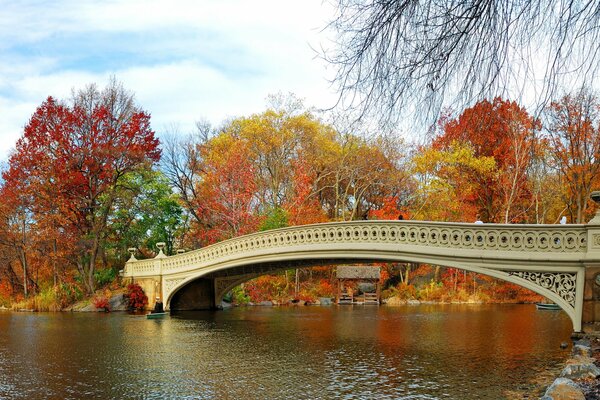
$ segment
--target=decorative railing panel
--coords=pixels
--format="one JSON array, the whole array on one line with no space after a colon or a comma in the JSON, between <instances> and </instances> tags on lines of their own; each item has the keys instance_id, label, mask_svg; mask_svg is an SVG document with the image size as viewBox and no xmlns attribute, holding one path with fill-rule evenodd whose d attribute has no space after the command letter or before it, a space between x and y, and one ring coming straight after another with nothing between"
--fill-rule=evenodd
<instances>
[{"instance_id":1,"label":"decorative railing panel","mask_svg":"<svg viewBox=\"0 0 600 400\"><path fill-rule=\"evenodd\" d=\"M511 271L507 273L511 276L516 276L526 280L532 282L541 287L549 290L558 295L575 309L576 295L576 291L577 273L560 273L538 272Z\"/></svg>"},{"instance_id":2,"label":"decorative railing panel","mask_svg":"<svg viewBox=\"0 0 600 400\"><path fill-rule=\"evenodd\" d=\"M375 243L445 248L451 252L488 251L492 259L495 252L523 252L548 254L585 253L587 233L583 225L514 225L441 223L406 221L356 221L299 226L252 234L224 241L202 249L161 259L162 273L171 273L186 267L210 264L218 259L238 256L253 250L295 247L302 245L342 245L352 243ZM147 274L154 267L148 260L128 263L128 274L138 272Z\"/></svg>"}]
</instances>

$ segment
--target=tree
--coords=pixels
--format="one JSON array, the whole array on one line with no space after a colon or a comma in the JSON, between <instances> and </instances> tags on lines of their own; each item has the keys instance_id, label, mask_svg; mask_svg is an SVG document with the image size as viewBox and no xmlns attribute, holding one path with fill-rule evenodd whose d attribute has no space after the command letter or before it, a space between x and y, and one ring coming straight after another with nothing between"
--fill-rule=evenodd
<instances>
[{"instance_id":1,"label":"tree","mask_svg":"<svg viewBox=\"0 0 600 400\"><path fill-rule=\"evenodd\" d=\"M594 84L598 74L600 31L600 16L596 2L589 0L550 1L482 0L400 1L336 0L338 12L330 26L337 34L334 49L324 53L324 58L338 69L334 81L340 93L340 104L359 112L359 117L369 113L384 123L398 122L411 112L434 119L446 103L460 107L497 96L514 97L528 91L535 91L540 104L546 104L558 87L571 86L578 78L581 83ZM541 88L535 82L544 82Z\"/></svg>"},{"instance_id":2,"label":"tree","mask_svg":"<svg viewBox=\"0 0 600 400\"><path fill-rule=\"evenodd\" d=\"M0 242L4 255L8 262L4 263L2 274L10 279L13 289L17 280L17 274L12 265L15 258L18 260L22 273L22 277L21 284L24 296L27 297L31 288L34 283L31 278L30 269L30 254L32 245L30 212L25 200L26 196L21 195L7 187L5 183L0 189L0 196L3 200L0 204Z\"/></svg>"},{"instance_id":3,"label":"tree","mask_svg":"<svg viewBox=\"0 0 600 400\"><path fill-rule=\"evenodd\" d=\"M326 129L321 122L307 111L299 112L297 104L293 103L293 109L269 109L262 113L234 120L226 126L224 131L234 139L242 141L248 150L248 157L252 162L257 175L257 195L263 208L279 208L291 195L293 183L291 179L293 166L296 160L300 158L303 151L315 146L322 130Z\"/></svg>"},{"instance_id":4,"label":"tree","mask_svg":"<svg viewBox=\"0 0 600 400\"><path fill-rule=\"evenodd\" d=\"M565 203L573 221L577 223L585 223L585 217L591 207L590 194L595 184L599 183L600 163L600 104L596 95L586 89L582 89L575 93L566 95L558 101L552 102L546 113L548 119L547 132L551 145L550 149L554 160L554 164L565 187Z\"/></svg>"},{"instance_id":5,"label":"tree","mask_svg":"<svg viewBox=\"0 0 600 400\"><path fill-rule=\"evenodd\" d=\"M117 201L110 229L110 235L107 241L107 248L114 248L117 257L126 257L128 247L137 246L140 250L150 252L154 250L157 242L166 242L165 254L173 256L176 245L176 238L183 228L183 210L178 197L172 190L167 179L162 172L151 170L142 170L137 173L128 174L122 181L123 193Z\"/></svg>"},{"instance_id":6,"label":"tree","mask_svg":"<svg viewBox=\"0 0 600 400\"><path fill-rule=\"evenodd\" d=\"M201 237L204 244L211 244L218 241L256 231L260 222L260 216L258 215L256 198L257 178L254 166L248 156L248 150L241 141L237 141L225 134L213 138L210 146L203 149L210 151L202 157L204 161L204 174L196 189L200 199L197 212L200 221L197 234Z\"/></svg>"},{"instance_id":7,"label":"tree","mask_svg":"<svg viewBox=\"0 0 600 400\"><path fill-rule=\"evenodd\" d=\"M497 166L493 157L485 156L477 156L471 144L467 142L454 141L440 149L433 147L423 148L419 153L413 157L413 173L418 183L411 205L414 218L419 219L445 221L474 221L476 213L480 210L479 199L481 188L479 181L491 181L497 174Z\"/></svg>"},{"instance_id":8,"label":"tree","mask_svg":"<svg viewBox=\"0 0 600 400\"><path fill-rule=\"evenodd\" d=\"M458 118L445 118L441 125L443 131L432 143L435 148L446 149L458 142L466 144L473 149L475 157L493 157L498 172L494 175L473 175L472 179L478 186L473 198L480 213L485 220L492 222L502 222L506 223L524 220L531 202L531 192L528 186L527 174L532 158L537 150L535 133L539 128L539 123L530 116L524 108L520 107L517 103L497 98L492 101L484 100L464 110Z\"/></svg>"},{"instance_id":9,"label":"tree","mask_svg":"<svg viewBox=\"0 0 600 400\"><path fill-rule=\"evenodd\" d=\"M60 102L50 97L39 106L26 126L22 137L17 143L15 153L9 158L9 169L2 175L7 185L31 197L34 218L43 219L47 214L57 213L62 216L59 228L63 237L76 245L73 254L88 293L94 292L94 270L116 204L121 195L123 179L128 174L149 166L161 158L158 143L150 126L150 115L134 105L133 95L124 90L118 82L112 81L102 93L93 85L74 94L70 104Z\"/></svg>"},{"instance_id":10,"label":"tree","mask_svg":"<svg viewBox=\"0 0 600 400\"><path fill-rule=\"evenodd\" d=\"M376 136L368 140L349 133L338 133L330 145L324 147L319 157L321 169L315 181L322 205L331 220L341 220L364 219L372 209L378 209L382 207L386 197L397 197L407 179L406 175L402 173L398 160L402 157L398 148L403 143L392 143L388 137Z\"/></svg>"},{"instance_id":11,"label":"tree","mask_svg":"<svg viewBox=\"0 0 600 400\"><path fill-rule=\"evenodd\" d=\"M176 130L172 130L164 139L163 143L163 150L161 162L161 169L169 181L171 185L178 193L184 207L189 214L196 222L200 222L200 216L197 214L199 197L196 189L201 179L203 173L202 150L208 144L209 140L215 133L211 125L207 122L200 121L195 124L197 129L195 133L183 137L179 135Z\"/></svg>"}]
</instances>

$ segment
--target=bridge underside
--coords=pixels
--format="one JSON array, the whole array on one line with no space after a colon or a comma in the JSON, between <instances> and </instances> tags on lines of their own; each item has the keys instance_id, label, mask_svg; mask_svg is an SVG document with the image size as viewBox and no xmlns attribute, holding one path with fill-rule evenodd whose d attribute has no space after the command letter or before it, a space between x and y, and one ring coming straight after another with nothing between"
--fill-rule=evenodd
<instances>
[{"instance_id":1,"label":"bridge underside","mask_svg":"<svg viewBox=\"0 0 600 400\"><path fill-rule=\"evenodd\" d=\"M185 279L179 278L177 284L167 297L166 308L172 310L200 310L219 309L224 295L236 286L255 277L287 269L357 263L392 262L388 259L356 258L329 258L278 261L243 265L210 272ZM490 276L514 283L527 288L556 302L572 319L575 331L581 331L583 322L587 322L576 311L576 298L577 288L583 291L583 268L579 271L560 273L549 273L497 270L467 264L463 266L449 265L444 266L466 270ZM593 322L596 315L600 316L600 302L595 300L600 298L600 288L597 284L590 292L584 313ZM167 281L167 288L174 284ZM408 262L415 262L415 260L404 260ZM580 285L576 284L579 276Z\"/></svg>"},{"instance_id":2,"label":"bridge underside","mask_svg":"<svg viewBox=\"0 0 600 400\"><path fill-rule=\"evenodd\" d=\"M310 260L279 262L270 262L247 265L209 273L191 281L173 294L167 303L166 308L174 311L205 310L219 309L223 298L230 290L242 283L259 276L274 273L285 269L304 268L352 263L366 263L370 260L342 259L321 259L317 260Z\"/></svg>"}]
</instances>

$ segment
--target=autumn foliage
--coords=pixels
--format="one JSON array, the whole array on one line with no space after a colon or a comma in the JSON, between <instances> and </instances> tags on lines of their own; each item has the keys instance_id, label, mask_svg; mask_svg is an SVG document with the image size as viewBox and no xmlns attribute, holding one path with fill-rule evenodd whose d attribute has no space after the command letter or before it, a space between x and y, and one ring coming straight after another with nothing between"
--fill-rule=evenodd
<instances>
[{"instance_id":1,"label":"autumn foliage","mask_svg":"<svg viewBox=\"0 0 600 400\"><path fill-rule=\"evenodd\" d=\"M5 304L37 295L51 286L62 306L112 280L129 256L126 249L134 246L142 258L155 256L155 242L167 242L165 250L170 255L178 249L193 249L252 232L300 224L367 219L390 220L404 219L473 222L477 217L487 223L556 223L563 215L571 222L585 222L595 210L588 193L599 187L600 103L594 94L586 89L561 97L536 119L518 103L502 98L481 101L466 109L446 112L425 143L409 144L397 135L371 134L340 128L326 122L294 98L275 98L264 112L232 119L218 128L198 123L198 131L186 138L174 137L161 146L150 124L150 115L134 103L133 95L113 81L102 92L93 85L75 93L68 102L49 97L35 109L2 173L0 188L0 303ZM382 283L389 295L440 301L459 300L514 301L534 299L529 291L461 270L414 264L382 263ZM335 283L330 265L311 269L294 269L256 279L235 290L246 301L303 299L310 301L335 294ZM135 308L145 307L143 293L130 287Z\"/></svg>"},{"instance_id":2,"label":"autumn foliage","mask_svg":"<svg viewBox=\"0 0 600 400\"><path fill-rule=\"evenodd\" d=\"M127 291L124 295L128 305L128 309L133 310L143 310L148 304L148 299L146 295L140 285L136 283L132 283L127 286Z\"/></svg>"}]
</instances>

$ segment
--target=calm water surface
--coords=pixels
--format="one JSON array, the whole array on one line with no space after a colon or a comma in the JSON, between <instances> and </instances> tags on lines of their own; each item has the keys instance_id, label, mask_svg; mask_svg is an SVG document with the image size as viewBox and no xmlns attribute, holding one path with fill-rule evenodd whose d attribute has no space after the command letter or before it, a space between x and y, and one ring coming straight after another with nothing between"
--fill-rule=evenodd
<instances>
[{"instance_id":1,"label":"calm water surface","mask_svg":"<svg viewBox=\"0 0 600 400\"><path fill-rule=\"evenodd\" d=\"M122 313L102 314L64 313L48 314L0 313L0 398L15 399L145 398L236 399L501 399L513 396L513 390L536 391L536 377L545 371L558 372L569 351L560 349L560 343L569 339L572 324L564 312L536 311L534 305L421 305L401 307L324 307L238 308L216 312L183 313L159 321Z\"/></svg>"}]
</instances>

